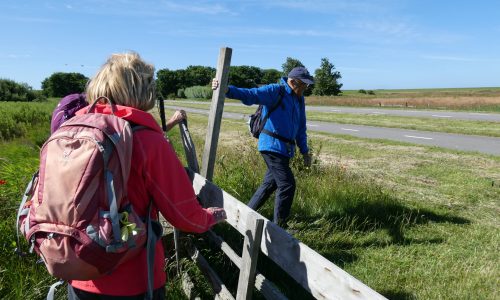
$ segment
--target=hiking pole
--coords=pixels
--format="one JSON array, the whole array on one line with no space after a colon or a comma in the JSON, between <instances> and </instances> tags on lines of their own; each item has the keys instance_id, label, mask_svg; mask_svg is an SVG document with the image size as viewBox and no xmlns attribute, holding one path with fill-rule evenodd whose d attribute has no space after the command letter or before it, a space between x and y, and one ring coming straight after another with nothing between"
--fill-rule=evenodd
<instances>
[{"instance_id":1,"label":"hiking pole","mask_svg":"<svg viewBox=\"0 0 500 300\"><path fill-rule=\"evenodd\" d=\"M179 239L180 233L178 229L174 227L173 231L174 235L174 244L175 250L176 266L178 276L180 274L179 253L180 252L179 247ZM167 137L166 132L167 134L167 128L165 114L164 101L163 97L160 96L158 100L159 113L161 121L162 127L162 129L165 135L165 137Z\"/></svg>"},{"instance_id":2,"label":"hiking pole","mask_svg":"<svg viewBox=\"0 0 500 300\"><path fill-rule=\"evenodd\" d=\"M159 113L161 121L162 127L162 129L166 136L167 128L165 114L164 101L163 97L160 96L158 100Z\"/></svg>"},{"instance_id":3,"label":"hiking pole","mask_svg":"<svg viewBox=\"0 0 500 300\"><path fill-rule=\"evenodd\" d=\"M184 118L180 124L180 129L181 137L183 144L189 169L196 173L199 173L199 166L196 154L195 147L190 135L188 128L187 120L185 119Z\"/></svg>"}]
</instances>

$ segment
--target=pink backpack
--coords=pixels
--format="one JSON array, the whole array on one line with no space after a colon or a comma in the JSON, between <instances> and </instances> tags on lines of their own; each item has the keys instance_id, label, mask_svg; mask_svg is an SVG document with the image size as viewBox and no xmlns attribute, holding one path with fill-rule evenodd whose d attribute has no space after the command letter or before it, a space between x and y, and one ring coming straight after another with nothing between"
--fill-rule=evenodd
<instances>
[{"instance_id":1,"label":"pink backpack","mask_svg":"<svg viewBox=\"0 0 500 300\"><path fill-rule=\"evenodd\" d=\"M64 280L89 280L98 278L113 271L117 266L133 257L141 251L148 238L147 229L151 222L149 216L145 222L135 213L127 195L127 186L131 162L133 132L128 122L114 115L91 113L97 100L85 114L76 116L67 121L51 135L41 149L39 171L33 178L27 189L18 213L17 223L21 232L43 260L50 274ZM114 114L115 105L111 105Z\"/></svg>"}]
</instances>

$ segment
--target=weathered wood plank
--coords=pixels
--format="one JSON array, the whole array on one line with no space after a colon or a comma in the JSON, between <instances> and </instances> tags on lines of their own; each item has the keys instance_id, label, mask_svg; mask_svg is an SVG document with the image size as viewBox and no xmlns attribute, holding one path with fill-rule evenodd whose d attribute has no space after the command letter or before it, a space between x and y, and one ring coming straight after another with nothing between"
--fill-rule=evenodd
<instances>
[{"instance_id":1,"label":"weathered wood plank","mask_svg":"<svg viewBox=\"0 0 500 300\"><path fill-rule=\"evenodd\" d=\"M209 231L207 236L212 243L216 245L219 249L223 251L238 268L241 269L241 257L220 237L212 231Z\"/></svg>"},{"instance_id":2,"label":"weathered wood plank","mask_svg":"<svg viewBox=\"0 0 500 300\"><path fill-rule=\"evenodd\" d=\"M276 287L272 282L259 273L257 273L256 276L255 283L255 287L263 294L266 299L271 300L287 300L288 298L283 295Z\"/></svg>"},{"instance_id":3,"label":"weathered wood plank","mask_svg":"<svg viewBox=\"0 0 500 300\"><path fill-rule=\"evenodd\" d=\"M216 74L216 78L219 83L219 88L213 91L211 106L209 116L207 131L203 156L201 173L206 178L210 180L213 178L213 173L215 162L219 134L225 97L225 93L228 83L229 72L232 50L231 48L221 48L220 51Z\"/></svg>"},{"instance_id":4,"label":"weathered wood plank","mask_svg":"<svg viewBox=\"0 0 500 300\"><path fill-rule=\"evenodd\" d=\"M183 273L182 276L182 288L186 296L189 300L200 300L200 297L194 295L194 284L191 279L187 273Z\"/></svg>"},{"instance_id":5,"label":"weathered wood plank","mask_svg":"<svg viewBox=\"0 0 500 300\"><path fill-rule=\"evenodd\" d=\"M284 300L288 299L281 293L271 281L266 278L261 274L257 272L255 280L255 285L256 289L262 293L266 299L275 300ZM217 235L212 231L208 231L208 238L225 253L236 266L241 269L241 264L242 259L222 238Z\"/></svg>"},{"instance_id":6,"label":"weathered wood plank","mask_svg":"<svg viewBox=\"0 0 500 300\"><path fill-rule=\"evenodd\" d=\"M255 274L262 235L262 231L264 223L263 219L258 218L256 213L252 213L247 216L248 223L248 227L245 233L245 238L244 239L242 261L240 271L236 299L239 300L247 300L252 298L255 281Z\"/></svg>"},{"instance_id":7,"label":"weathered wood plank","mask_svg":"<svg viewBox=\"0 0 500 300\"><path fill-rule=\"evenodd\" d=\"M294 238L280 227L259 215L265 220L261 250L265 254L315 297L319 299L385 299L385 298L307 246ZM227 213L227 222L244 236L248 221L246 216L253 210L198 174L191 173L194 190L198 195L204 207L214 206L223 207Z\"/></svg>"},{"instance_id":8,"label":"weathered wood plank","mask_svg":"<svg viewBox=\"0 0 500 300\"><path fill-rule=\"evenodd\" d=\"M205 276L210 282L214 292L216 294L216 298L227 300L234 300L234 298L217 274L210 266L209 264L203 256L193 244L189 243L185 245L186 249L190 256L192 260L196 262L198 266Z\"/></svg>"}]
</instances>

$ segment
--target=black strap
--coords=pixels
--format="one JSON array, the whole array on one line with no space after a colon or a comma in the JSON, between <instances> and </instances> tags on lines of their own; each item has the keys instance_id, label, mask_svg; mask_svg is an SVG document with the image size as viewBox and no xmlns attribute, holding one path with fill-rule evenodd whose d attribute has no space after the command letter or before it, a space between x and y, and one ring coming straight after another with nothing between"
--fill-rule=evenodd
<instances>
[{"instance_id":1,"label":"black strap","mask_svg":"<svg viewBox=\"0 0 500 300\"><path fill-rule=\"evenodd\" d=\"M272 132L265 129L263 129L261 133L263 133L273 137L284 142L292 145L293 146L295 145L295 141L281 136L277 134Z\"/></svg>"},{"instance_id":2,"label":"black strap","mask_svg":"<svg viewBox=\"0 0 500 300\"><path fill-rule=\"evenodd\" d=\"M295 141L284 137L277 134L268 130L264 129L264 127L266 123L269 118L270 114L278 108L282 102L283 97L284 95L284 91L285 89L283 85L280 85L279 97L277 103L273 106L271 108L268 112L267 114L262 121L260 125L260 132L266 134L286 143L290 144L293 146L295 145Z\"/></svg>"}]
</instances>

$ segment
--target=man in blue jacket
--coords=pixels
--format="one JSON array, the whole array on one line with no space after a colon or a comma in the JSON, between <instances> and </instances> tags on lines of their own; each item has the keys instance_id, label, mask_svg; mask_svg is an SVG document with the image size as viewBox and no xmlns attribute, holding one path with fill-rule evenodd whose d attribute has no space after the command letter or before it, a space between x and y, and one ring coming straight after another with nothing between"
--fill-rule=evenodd
<instances>
[{"instance_id":1,"label":"man in blue jacket","mask_svg":"<svg viewBox=\"0 0 500 300\"><path fill-rule=\"evenodd\" d=\"M282 227L286 228L294 196L296 184L294 176L289 165L291 159L295 153L296 144L304 158L304 164L310 167L311 159L307 142L305 105L303 93L309 85L314 83L314 79L305 67L296 67L289 72L288 77L282 77L279 84L271 84L251 89L229 86L225 97L241 100L244 105L263 104L262 119L276 105L281 97L281 103L269 116L259 137L258 148L267 166L267 171L262 183L250 200L247 205L255 210L260 208L276 189L276 194L273 221ZM218 88L218 82L215 78L212 83L212 89Z\"/></svg>"}]
</instances>

